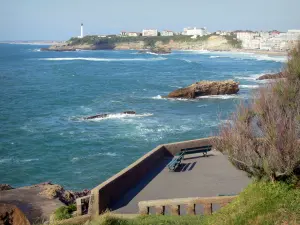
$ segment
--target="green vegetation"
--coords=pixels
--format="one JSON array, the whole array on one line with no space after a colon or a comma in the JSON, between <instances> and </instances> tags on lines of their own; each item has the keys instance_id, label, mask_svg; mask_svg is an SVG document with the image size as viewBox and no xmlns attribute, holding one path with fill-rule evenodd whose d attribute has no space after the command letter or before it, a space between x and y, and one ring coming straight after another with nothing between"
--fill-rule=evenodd
<instances>
[{"instance_id":1,"label":"green vegetation","mask_svg":"<svg viewBox=\"0 0 300 225\"><path fill-rule=\"evenodd\" d=\"M232 34L233 35L228 35L224 36L230 45L231 45L236 48L242 48L242 41L238 40L236 35Z\"/></svg>"},{"instance_id":2,"label":"green vegetation","mask_svg":"<svg viewBox=\"0 0 300 225\"><path fill-rule=\"evenodd\" d=\"M162 224L187 225L192 225L196 224L207 225L229 225L234 224L241 225L254 224L258 225L279 224L300 224L300 189L296 189L295 186L289 185L285 183L277 182L273 183L269 182L255 182L250 185L231 203L209 216L189 216L185 215L181 216L172 216L168 215L164 216L157 216L153 215L147 216L141 216L131 219L119 218L110 213L105 214L87 223L86 225L153 225Z\"/></svg>"},{"instance_id":3,"label":"green vegetation","mask_svg":"<svg viewBox=\"0 0 300 225\"><path fill-rule=\"evenodd\" d=\"M161 42L163 44L168 44L171 40L175 42L188 42L193 43L198 42L207 41L209 37L216 35L210 34L212 35L201 36L203 37L197 37L196 39L192 39L191 36L182 35L170 36L166 36L146 37L142 36L134 37L124 37L112 35L105 37L98 36L94 35L90 36L86 36L82 38L72 37L67 43L70 45L83 45L85 44L97 46L98 45L103 45L103 44L112 46L118 43L139 42L144 42L145 49L146 48L153 47L155 46L157 42ZM231 44L235 47L241 47L241 43L238 41L234 35L230 35L232 36L224 36L228 41Z\"/></svg>"},{"instance_id":4,"label":"green vegetation","mask_svg":"<svg viewBox=\"0 0 300 225\"><path fill-rule=\"evenodd\" d=\"M68 219L72 217L72 214L75 210L76 212L76 206L77 205L73 204L68 206L63 206L56 209L54 213L54 219L57 220L61 220Z\"/></svg>"}]
</instances>

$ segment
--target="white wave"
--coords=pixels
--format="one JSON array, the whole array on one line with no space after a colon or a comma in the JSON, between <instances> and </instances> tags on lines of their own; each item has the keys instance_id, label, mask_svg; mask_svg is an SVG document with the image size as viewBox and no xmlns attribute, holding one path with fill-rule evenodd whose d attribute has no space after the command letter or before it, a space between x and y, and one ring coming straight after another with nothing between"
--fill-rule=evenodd
<instances>
[{"instance_id":1,"label":"white wave","mask_svg":"<svg viewBox=\"0 0 300 225\"><path fill-rule=\"evenodd\" d=\"M39 161L39 159L37 158L21 159L5 158L4 159L0 159L0 164L7 163L25 163L35 161Z\"/></svg>"},{"instance_id":2,"label":"white wave","mask_svg":"<svg viewBox=\"0 0 300 225\"><path fill-rule=\"evenodd\" d=\"M220 58L222 56L211 56L208 58Z\"/></svg>"},{"instance_id":3,"label":"white wave","mask_svg":"<svg viewBox=\"0 0 300 225\"><path fill-rule=\"evenodd\" d=\"M169 87L178 88L183 88L181 86L169 85Z\"/></svg>"},{"instance_id":4,"label":"white wave","mask_svg":"<svg viewBox=\"0 0 300 225\"><path fill-rule=\"evenodd\" d=\"M0 164L4 163L9 162L13 159L9 158L3 158L5 159L0 159Z\"/></svg>"},{"instance_id":5,"label":"white wave","mask_svg":"<svg viewBox=\"0 0 300 225\"><path fill-rule=\"evenodd\" d=\"M92 158L96 156L103 156L116 157L120 155L114 152L105 152L103 153L99 153L87 155L77 157L73 157L70 161L72 162L76 162L80 160Z\"/></svg>"},{"instance_id":6,"label":"white wave","mask_svg":"<svg viewBox=\"0 0 300 225\"><path fill-rule=\"evenodd\" d=\"M114 114L110 114L106 117L102 118L97 118L86 120L83 121L100 121L110 119L117 119L132 118L136 118L152 116L153 115L152 113L136 114L127 114L121 113L118 113Z\"/></svg>"},{"instance_id":7,"label":"white wave","mask_svg":"<svg viewBox=\"0 0 300 225\"><path fill-rule=\"evenodd\" d=\"M151 58L118 58L102 58L84 57L76 57L72 58L41 58L37 60L50 61L76 61L74 60L81 61L101 61L106 62L123 61L159 61L168 59L163 57Z\"/></svg>"},{"instance_id":8,"label":"white wave","mask_svg":"<svg viewBox=\"0 0 300 225\"><path fill-rule=\"evenodd\" d=\"M246 76L236 76L233 78L241 80L255 81L258 82L260 81L256 79L263 75L267 73L260 73L258 74L253 74Z\"/></svg>"},{"instance_id":9,"label":"white wave","mask_svg":"<svg viewBox=\"0 0 300 225\"><path fill-rule=\"evenodd\" d=\"M158 95L150 98L155 99L165 99L161 97L163 96L160 95Z\"/></svg>"},{"instance_id":10,"label":"white wave","mask_svg":"<svg viewBox=\"0 0 300 225\"><path fill-rule=\"evenodd\" d=\"M80 106L81 110L85 112L90 112L93 110L91 108L84 106Z\"/></svg>"},{"instance_id":11,"label":"white wave","mask_svg":"<svg viewBox=\"0 0 300 225\"><path fill-rule=\"evenodd\" d=\"M259 85L239 85L239 87L249 89L254 89L259 88Z\"/></svg>"},{"instance_id":12,"label":"white wave","mask_svg":"<svg viewBox=\"0 0 300 225\"><path fill-rule=\"evenodd\" d=\"M32 52L41 52L41 49L39 48L37 49L33 49Z\"/></svg>"},{"instance_id":13,"label":"white wave","mask_svg":"<svg viewBox=\"0 0 300 225\"><path fill-rule=\"evenodd\" d=\"M21 162L26 162L39 161L39 159L38 158L34 158L32 159L28 159L18 160Z\"/></svg>"},{"instance_id":14,"label":"white wave","mask_svg":"<svg viewBox=\"0 0 300 225\"><path fill-rule=\"evenodd\" d=\"M202 105L198 105L197 107L201 108L204 107L209 106L206 104Z\"/></svg>"},{"instance_id":15,"label":"white wave","mask_svg":"<svg viewBox=\"0 0 300 225\"><path fill-rule=\"evenodd\" d=\"M230 95L209 95L205 96L197 97L197 99L236 99L236 98L240 99L245 97L245 96L234 94Z\"/></svg>"}]
</instances>

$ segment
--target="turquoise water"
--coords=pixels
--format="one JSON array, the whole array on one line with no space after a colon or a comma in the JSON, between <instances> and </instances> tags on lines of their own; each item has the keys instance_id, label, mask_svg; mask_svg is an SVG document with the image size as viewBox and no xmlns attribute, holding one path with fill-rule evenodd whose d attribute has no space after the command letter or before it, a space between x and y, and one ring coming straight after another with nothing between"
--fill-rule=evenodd
<instances>
[{"instance_id":1,"label":"turquoise water","mask_svg":"<svg viewBox=\"0 0 300 225\"><path fill-rule=\"evenodd\" d=\"M166 56L148 54L144 55L138 54L134 51L89 51L67 52L41 52L37 49L43 46L0 44L0 183L8 183L14 186L22 186L50 180L72 189L92 188L119 171L159 144L205 137L216 134L219 125L226 120L229 114L235 110L235 106L239 101L251 98L251 92L264 83L255 80L260 74L279 71L283 64L284 58L237 53L194 51L178 51ZM241 82L241 89L238 95L228 96L211 96L194 100L170 100L160 98L173 90L201 80L223 80L234 79ZM111 113L110 118L85 121L82 117L100 113ZM136 116L123 116L118 113L126 110L133 110L137 112Z\"/></svg>"}]
</instances>

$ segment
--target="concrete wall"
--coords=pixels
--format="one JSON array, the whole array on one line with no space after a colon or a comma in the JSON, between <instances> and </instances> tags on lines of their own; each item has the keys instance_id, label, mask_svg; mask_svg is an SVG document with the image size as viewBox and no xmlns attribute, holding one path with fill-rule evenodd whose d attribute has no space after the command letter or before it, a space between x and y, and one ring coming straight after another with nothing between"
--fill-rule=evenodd
<instances>
[{"instance_id":1,"label":"concrete wall","mask_svg":"<svg viewBox=\"0 0 300 225\"><path fill-rule=\"evenodd\" d=\"M89 211L93 216L98 215L102 213L109 208L111 204L115 202L124 196L124 194L137 185L145 175L149 173L159 161L164 159L165 157L169 157L174 155L184 148L196 147L211 144L213 138L206 138L202 139L199 139L181 142L167 144L158 146L154 149L146 154L126 168L121 171L95 188L91 192L91 197L89 207Z\"/></svg>"},{"instance_id":2,"label":"concrete wall","mask_svg":"<svg viewBox=\"0 0 300 225\"><path fill-rule=\"evenodd\" d=\"M167 156L170 156L170 153L166 150L164 146L160 145L142 157L126 168L98 186L91 191L91 202L89 207L93 207L89 211L94 215L98 215L108 209L111 204L115 202L122 197L127 192L132 188L136 186L144 176L152 170L154 165Z\"/></svg>"},{"instance_id":3,"label":"concrete wall","mask_svg":"<svg viewBox=\"0 0 300 225\"><path fill-rule=\"evenodd\" d=\"M212 145L213 139L216 137L208 137L210 138L205 138L192 140L180 142L166 144L162 145L173 155L176 155L181 149L188 148L203 146L208 145Z\"/></svg>"}]
</instances>

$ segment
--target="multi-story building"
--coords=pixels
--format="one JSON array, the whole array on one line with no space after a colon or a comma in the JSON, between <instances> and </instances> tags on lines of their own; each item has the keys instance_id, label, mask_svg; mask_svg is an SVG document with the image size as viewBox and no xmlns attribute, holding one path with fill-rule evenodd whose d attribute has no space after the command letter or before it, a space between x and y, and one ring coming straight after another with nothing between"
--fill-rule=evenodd
<instances>
[{"instance_id":1,"label":"multi-story building","mask_svg":"<svg viewBox=\"0 0 300 225\"><path fill-rule=\"evenodd\" d=\"M173 31L165 30L161 32L161 36L174 36L174 32Z\"/></svg>"},{"instance_id":2,"label":"multi-story building","mask_svg":"<svg viewBox=\"0 0 300 225\"><path fill-rule=\"evenodd\" d=\"M158 36L158 30L156 29L144 29L142 32L142 36Z\"/></svg>"},{"instance_id":3,"label":"multi-story building","mask_svg":"<svg viewBox=\"0 0 300 225\"><path fill-rule=\"evenodd\" d=\"M182 35L189 35L193 36L195 35L199 36L203 36L207 34L206 28L195 28L197 27L192 28L188 27L189 28L184 28L183 33L182 31Z\"/></svg>"}]
</instances>

